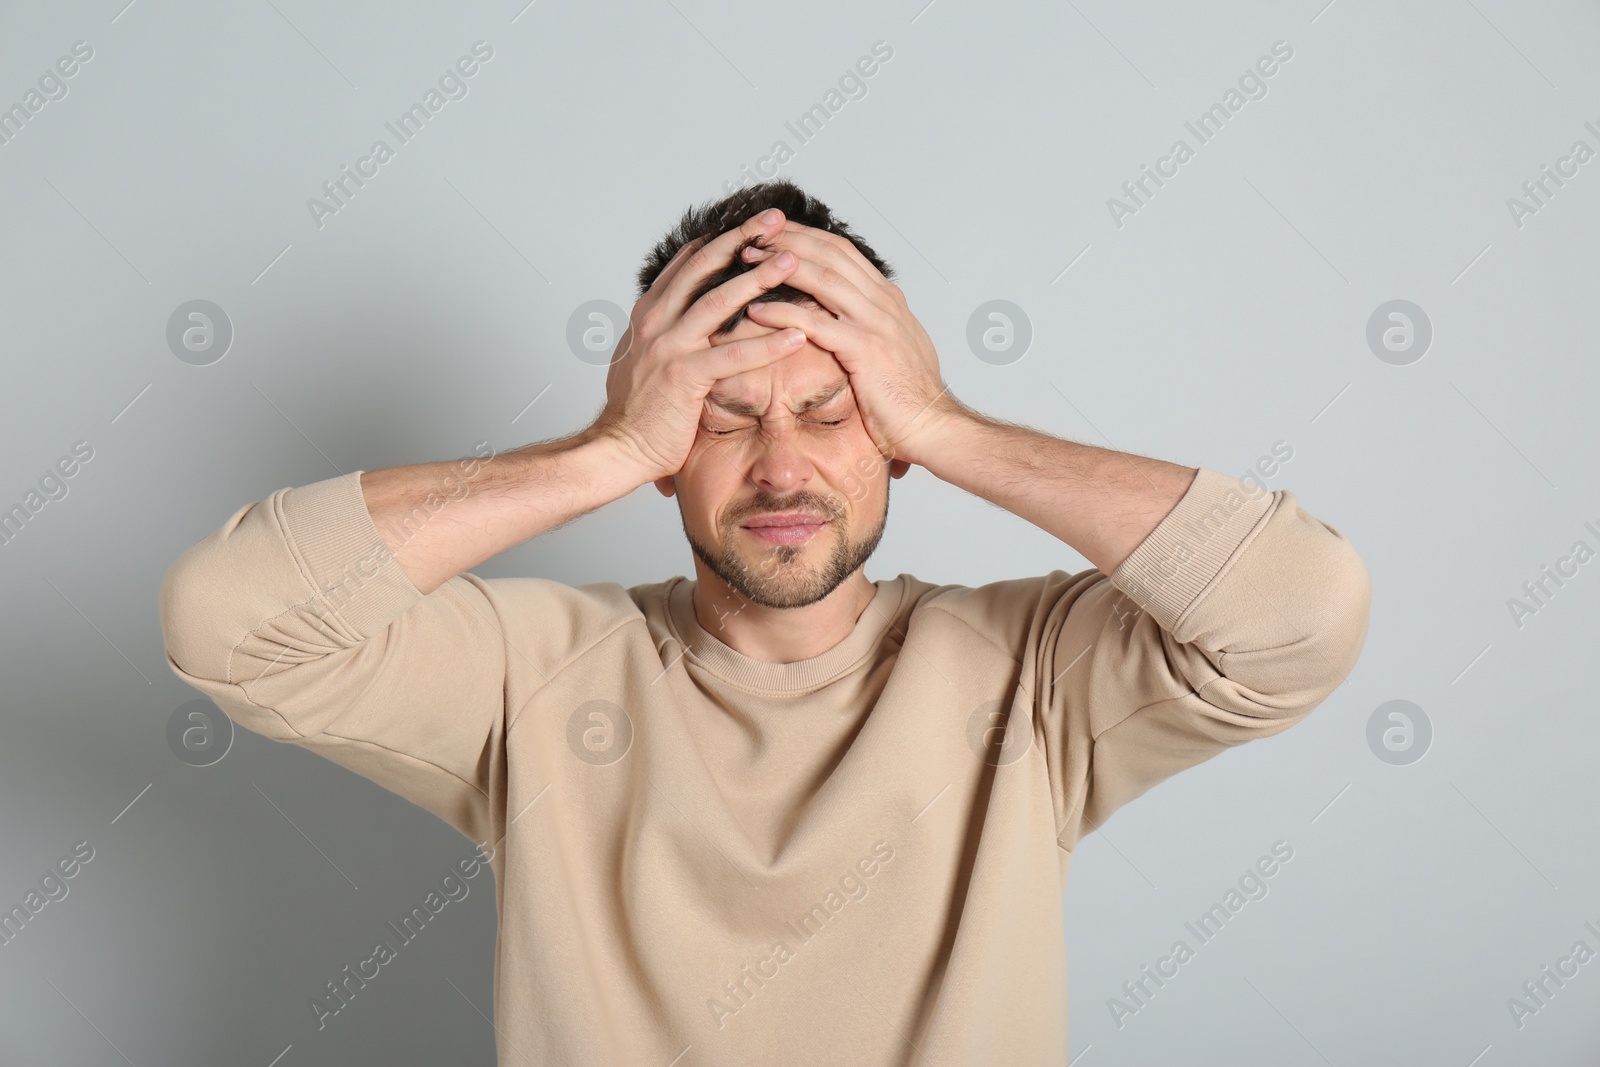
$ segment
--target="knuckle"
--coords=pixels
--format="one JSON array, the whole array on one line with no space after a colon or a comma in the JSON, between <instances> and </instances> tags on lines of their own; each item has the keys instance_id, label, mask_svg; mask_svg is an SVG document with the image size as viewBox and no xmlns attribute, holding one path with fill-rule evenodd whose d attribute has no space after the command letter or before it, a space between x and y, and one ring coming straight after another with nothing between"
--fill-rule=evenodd
<instances>
[{"instance_id":1,"label":"knuckle","mask_svg":"<svg viewBox=\"0 0 1600 1067\"><path fill-rule=\"evenodd\" d=\"M639 335L649 337L655 336L660 332L666 312L659 305L653 303L648 306L636 306L634 314L630 320L630 332Z\"/></svg>"},{"instance_id":2,"label":"knuckle","mask_svg":"<svg viewBox=\"0 0 1600 1067\"><path fill-rule=\"evenodd\" d=\"M706 309L719 312L725 310L729 303L727 295L719 287L709 291L701 297L701 301Z\"/></svg>"}]
</instances>

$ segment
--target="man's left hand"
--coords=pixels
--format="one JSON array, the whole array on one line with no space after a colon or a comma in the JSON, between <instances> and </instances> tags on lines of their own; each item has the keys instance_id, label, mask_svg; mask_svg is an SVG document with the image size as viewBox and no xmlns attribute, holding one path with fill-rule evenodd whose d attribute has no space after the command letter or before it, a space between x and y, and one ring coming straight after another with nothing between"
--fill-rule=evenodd
<instances>
[{"instance_id":1,"label":"man's left hand","mask_svg":"<svg viewBox=\"0 0 1600 1067\"><path fill-rule=\"evenodd\" d=\"M885 458L923 465L937 442L940 422L965 410L942 383L935 344L909 308L903 292L871 264L850 241L832 233L786 220L782 230L761 249L746 249L745 262L759 262L787 248L800 259L797 270L783 283L810 294L823 306L819 309L778 301L760 301L748 306L745 313L756 323L776 329L799 327L813 344L832 353L846 372L867 432Z\"/></svg>"}]
</instances>

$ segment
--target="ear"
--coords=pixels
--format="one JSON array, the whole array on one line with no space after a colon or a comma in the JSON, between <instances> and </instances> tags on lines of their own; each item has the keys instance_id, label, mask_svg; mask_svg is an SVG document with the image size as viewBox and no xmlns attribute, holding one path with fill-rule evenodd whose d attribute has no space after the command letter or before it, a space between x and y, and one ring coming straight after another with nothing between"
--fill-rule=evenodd
<instances>
[{"instance_id":1,"label":"ear","mask_svg":"<svg viewBox=\"0 0 1600 1067\"><path fill-rule=\"evenodd\" d=\"M676 488L674 475L654 480L653 484L663 496L669 498L675 495Z\"/></svg>"},{"instance_id":2,"label":"ear","mask_svg":"<svg viewBox=\"0 0 1600 1067\"><path fill-rule=\"evenodd\" d=\"M894 459L890 461L889 468L891 477L897 479L903 477L908 471L912 465L909 461Z\"/></svg>"}]
</instances>

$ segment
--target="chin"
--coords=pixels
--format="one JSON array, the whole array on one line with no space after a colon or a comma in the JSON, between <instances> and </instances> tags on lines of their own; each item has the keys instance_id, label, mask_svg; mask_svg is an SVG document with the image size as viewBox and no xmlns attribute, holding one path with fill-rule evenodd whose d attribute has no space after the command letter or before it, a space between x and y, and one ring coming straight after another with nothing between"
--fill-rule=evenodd
<instances>
[{"instance_id":1,"label":"chin","mask_svg":"<svg viewBox=\"0 0 1600 1067\"><path fill-rule=\"evenodd\" d=\"M795 584L781 582L765 581L751 585L731 586L746 599L760 606L778 609L791 609L805 607L824 599L838 585L826 586L815 580Z\"/></svg>"}]
</instances>

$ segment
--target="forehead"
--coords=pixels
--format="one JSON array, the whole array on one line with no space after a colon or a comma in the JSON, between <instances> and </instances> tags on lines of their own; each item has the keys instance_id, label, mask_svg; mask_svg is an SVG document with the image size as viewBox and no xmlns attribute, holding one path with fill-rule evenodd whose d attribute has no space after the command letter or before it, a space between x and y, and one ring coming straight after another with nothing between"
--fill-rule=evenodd
<instances>
[{"instance_id":1,"label":"forehead","mask_svg":"<svg viewBox=\"0 0 1600 1067\"><path fill-rule=\"evenodd\" d=\"M719 380L709 392L707 399L713 406L723 403L750 405L765 410L773 401L784 407L826 391L843 380L837 399L849 398L848 376L831 352L819 347L808 339L799 349L767 366ZM723 343L775 333L776 329L744 319L731 333L722 339Z\"/></svg>"}]
</instances>

